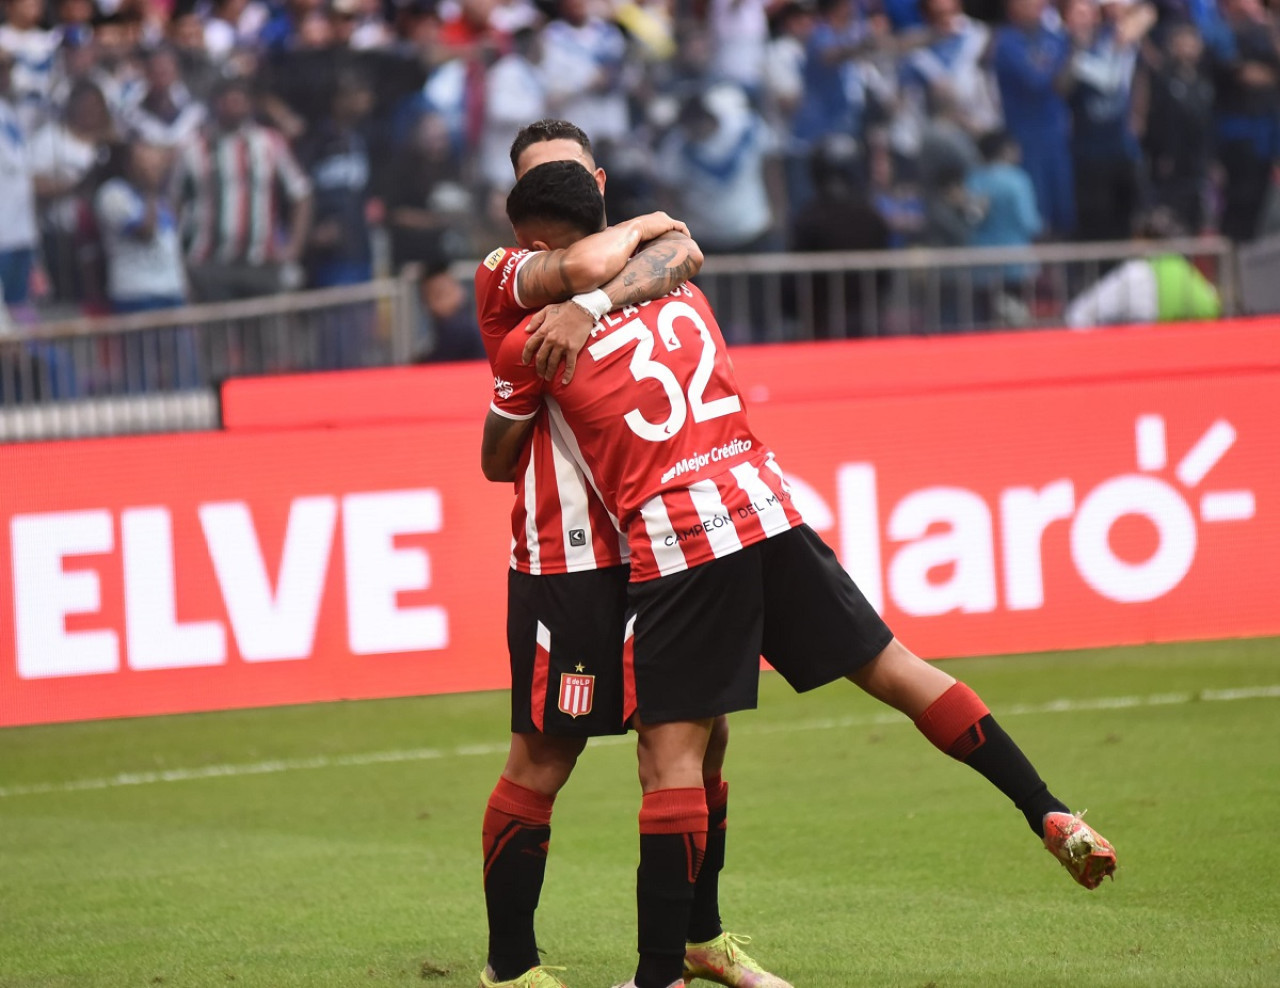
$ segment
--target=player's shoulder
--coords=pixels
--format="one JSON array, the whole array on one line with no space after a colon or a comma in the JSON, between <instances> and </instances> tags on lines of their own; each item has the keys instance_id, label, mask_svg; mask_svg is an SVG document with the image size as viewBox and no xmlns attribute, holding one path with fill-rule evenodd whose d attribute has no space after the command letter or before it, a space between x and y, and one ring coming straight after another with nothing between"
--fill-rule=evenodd
<instances>
[{"instance_id":1,"label":"player's shoulder","mask_svg":"<svg viewBox=\"0 0 1280 988\"><path fill-rule=\"evenodd\" d=\"M523 248L507 246L495 248L480 261L476 268L475 279L477 287L486 286L504 288L509 284L521 260L529 256L532 252Z\"/></svg>"}]
</instances>

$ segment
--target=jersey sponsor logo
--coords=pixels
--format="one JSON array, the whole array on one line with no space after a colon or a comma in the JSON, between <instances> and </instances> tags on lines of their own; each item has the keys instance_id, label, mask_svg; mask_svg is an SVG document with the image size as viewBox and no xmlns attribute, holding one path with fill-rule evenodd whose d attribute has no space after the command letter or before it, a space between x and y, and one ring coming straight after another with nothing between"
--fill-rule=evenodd
<instances>
[{"instance_id":1,"label":"jersey sponsor logo","mask_svg":"<svg viewBox=\"0 0 1280 988\"><path fill-rule=\"evenodd\" d=\"M558 707L560 711L575 719L591 712L593 703L595 675L562 673L560 685Z\"/></svg>"},{"instance_id":2,"label":"jersey sponsor logo","mask_svg":"<svg viewBox=\"0 0 1280 988\"><path fill-rule=\"evenodd\" d=\"M499 247L490 253L484 260L484 266L491 271L495 271L507 251L503 248Z\"/></svg>"},{"instance_id":3,"label":"jersey sponsor logo","mask_svg":"<svg viewBox=\"0 0 1280 988\"><path fill-rule=\"evenodd\" d=\"M510 398L514 391L514 387L513 383L496 376L494 380L494 391L497 398L503 400Z\"/></svg>"},{"instance_id":4,"label":"jersey sponsor logo","mask_svg":"<svg viewBox=\"0 0 1280 988\"><path fill-rule=\"evenodd\" d=\"M507 256L507 259L504 265L499 286L499 290L504 290L519 260L529 252L523 250L514 252Z\"/></svg>"},{"instance_id":5,"label":"jersey sponsor logo","mask_svg":"<svg viewBox=\"0 0 1280 988\"><path fill-rule=\"evenodd\" d=\"M712 449L704 453L697 453L680 460L662 474L661 481L664 484L686 473L695 472L705 467L710 463L724 461L750 451L753 444L751 440L734 439L730 442Z\"/></svg>"}]
</instances>

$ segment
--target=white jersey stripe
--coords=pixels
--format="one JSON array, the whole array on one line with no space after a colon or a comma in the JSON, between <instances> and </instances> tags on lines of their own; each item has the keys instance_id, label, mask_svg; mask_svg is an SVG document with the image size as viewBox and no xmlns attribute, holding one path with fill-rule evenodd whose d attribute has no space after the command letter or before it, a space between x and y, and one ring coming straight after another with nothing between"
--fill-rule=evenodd
<instances>
[{"instance_id":1,"label":"white jersey stripe","mask_svg":"<svg viewBox=\"0 0 1280 988\"><path fill-rule=\"evenodd\" d=\"M732 474L749 497L756 510L756 516L767 538L789 530L792 526L782 502L773 492L760 476L757 468L749 462L743 462L730 469Z\"/></svg>"},{"instance_id":2,"label":"white jersey stripe","mask_svg":"<svg viewBox=\"0 0 1280 988\"><path fill-rule=\"evenodd\" d=\"M742 543L735 530L734 519L726 508L714 480L702 480L689 485L688 490L699 523L703 526L707 543L715 557L719 558L742 549Z\"/></svg>"},{"instance_id":3,"label":"white jersey stripe","mask_svg":"<svg viewBox=\"0 0 1280 988\"><path fill-rule=\"evenodd\" d=\"M600 500L601 506L605 503L598 486L581 452L577 437L569 426L560 405L547 394L544 399L551 422L564 444L567 451L579 467L585 480ZM621 531L621 527L615 514L606 507L606 512L615 530Z\"/></svg>"},{"instance_id":4,"label":"white jersey stripe","mask_svg":"<svg viewBox=\"0 0 1280 988\"><path fill-rule=\"evenodd\" d=\"M524 482L525 520L525 539L529 563L529 574L540 575L541 567L540 544L537 521L537 506L538 500L537 491L536 470L532 458L525 471Z\"/></svg>"},{"instance_id":5,"label":"white jersey stripe","mask_svg":"<svg viewBox=\"0 0 1280 988\"><path fill-rule=\"evenodd\" d=\"M644 526L660 575L664 576L687 569L688 565L673 528L661 494L652 498L641 507L640 513Z\"/></svg>"},{"instance_id":6,"label":"white jersey stripe","mask_svg":"<svg viewBox=\"0 0 1280 988\"><path fill-rule=\"evenodd\" d=\"M588 490L581 471L572 459L558 425L553 419L548 423L559 499L566 567L568 573L594 568L596 563L589 509Z\"/></svg>"}]
</instances>

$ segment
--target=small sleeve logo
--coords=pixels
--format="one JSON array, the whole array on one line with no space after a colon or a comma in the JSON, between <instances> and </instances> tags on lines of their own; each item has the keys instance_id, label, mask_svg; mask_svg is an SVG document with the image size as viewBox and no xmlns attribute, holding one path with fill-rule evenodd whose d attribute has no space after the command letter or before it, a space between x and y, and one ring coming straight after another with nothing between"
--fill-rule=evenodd
<instances>
[{"instance_id":1,"label":"small sleeve logo","mask_svg":"<svg viewBox=\"0 0 1280 988\"><path fill-rule=\"evenodd\" d=\"M506 252L504 248L496 248L484 260L484 266L491 271L495 271L498 267L502 259Z\"/></svg>"}]
</instances>

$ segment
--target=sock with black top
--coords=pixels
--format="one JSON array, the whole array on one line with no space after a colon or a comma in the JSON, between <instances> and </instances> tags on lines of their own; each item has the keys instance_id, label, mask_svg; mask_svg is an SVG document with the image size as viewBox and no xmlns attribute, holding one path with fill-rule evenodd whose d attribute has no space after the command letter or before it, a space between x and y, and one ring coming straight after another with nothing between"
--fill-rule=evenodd
<instances>
[{"instance_id":1,"label":"sock with black top","mask_svg":"<svg viewBox=\"0 0 1280 988\"><path fill-rule=\"evenodd\" d=\"M957 682L939 697L915 721L915 725L927 739L943 752L976 770L1013 801L1035 833L1042 838L1044 834L1043 819L1048 812L1069 812L1068 808L1049 792L1048 788L1021 750L993 718L984 702L965 684Z\"/></svg>"},{"instance_id":2,"label":"sock with black top","mask_svg":"<svg viewBox=\"0 0 1280 988\"><path fill-rule=\"evenodd\" d=\"M724 866L727 830L727 816L728 784L718 775L713 778L704 780L705 792L708 810L708 820L705 855L696 883L687 940L691 943L704 943L718 937L723 931L719 912L718 891L719 875Z\"/></svg>"},{"instance_id":3,"label":"sock with black top","mask_svg":"<svg viewBox=\"0 0 1280 988\"><path fill-rule=\"evenodd\" d=\"M676 788L652 791L643 796L639 819L640 841L640 862L637 875L638 940L639 960L635 978L636 988L666 988L682 978L684 953L695 889L707 845L708 814L705 789L701 788Z\"/></svg>"},{"instance_id":4,"label":"sock with black top","mask_svg":"<svg viewBox=\"0 0 1280 988\"><path fill-rule=\"evenodd\" d=\"M500 777L487 805L483 823L484 885L489 931L488 963L498 981L512 980L540 963L534 932L534 919L544 878L550 835L550 824L554 799Z\"/></svg>"}]
</instances>

